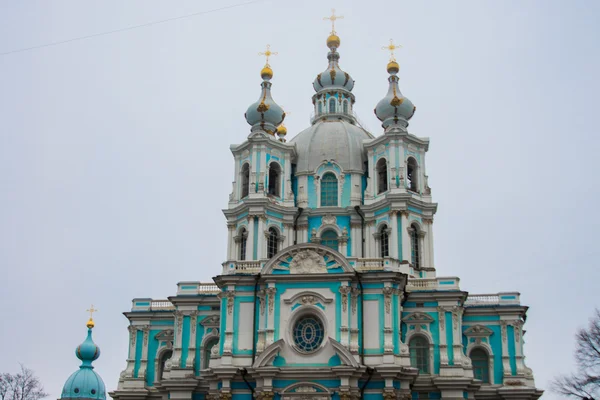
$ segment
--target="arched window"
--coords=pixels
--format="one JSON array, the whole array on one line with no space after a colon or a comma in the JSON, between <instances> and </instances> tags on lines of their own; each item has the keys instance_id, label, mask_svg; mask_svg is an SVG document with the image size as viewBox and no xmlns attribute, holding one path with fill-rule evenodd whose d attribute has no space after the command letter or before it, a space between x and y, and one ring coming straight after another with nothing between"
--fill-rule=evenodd
<instances>
[{"instance_id":1,"label":"arched window","mask_svg":"<svg viewBox=\"0 0 600 400\"><path fill-rule=\"evenodd\" d=\"M239 255L239 260L243 261L244 260L246 259L247 239L247 232L245 228L240 229L239 237L239 241L240 245L239 250L240 248Z\"/></svg>"},{"instance_id":2,"label":"arched window","mask_svg":"<svg viewBox=\"0 0 600 400\"><path fill-rule=\"evenodd\" d=\"M165 368L166 361L170 359L171 358L173 353L172 350L167 350L162 353L162 354L160 358L158 375L158 379L159 381L163 379L163 376Z\"/></svg>"},{"instance_id":3,"label":"arched window","mask_svg":"<svg viewBox=\"0 0 600 400\"><path fill-rule=\"evenodd\" d=\"M388 257L389 255L389 237L388 230L387 226L384 225L380 230L380 253L381 257Z\"/></svg>"},{"instance_id":4,"label":"arched window","mask_svg":"<svg viewBox=\"0 0 600 400\"><path fill-rule=\"evenodd\" d=\"M407 162L407 181L409 190L416 192L418 192L418 181L417 176L418 166L416 161L414 158L410 157Z\"/></svg>"},{"instance_id":5,"label":"arched window","mask_svg":"<svg viewBox=\"0 0 600 400\"><path fill-rule=\"evenodd\" d=\"M343 112L344 114L348 114L349 109L348 104L348 100L344 100L343 105Z\"/></svg>"},{"instance_id":6,"label":"arched window","mask_svg":"<svg viewBox=\"0 0 600 400\"><path fill-rule=\"evenodd\" d=\"M323 106L321 101L318 101L317 105L318 109L318 114L322 114L323 110Z\"/></svg>"},{"instance_id":7,"label":"arched window","mask_svg":"<svg viewBox=\"0 0 600 400\"><path fill-rule=\"evenodd\" d=\"M267 258L271 258L277 253L278 249L279 236L277 231L275 228L271 227L268 231L267 256Z\"/></svg>"},{"instance_id":8,"label":"arched window","mask_svg":"<svg viewBox=\"0 0 600 400\"><path fill-rule=\"evenodd\" d=\"M411 256L411 262L414 268L420 268L421 264L420 254L419 237L419 230L416 225L412 225L410 231Z\"/></svg>"},{"instance_id":9,"label":"arched window","mask_svg":"<svg viewBox=\"0 0 600 400\"><path fill-rule=\"evenodd\" d=\"M211 352L214 346L218 343L218 339L214 338L216 339L211 340L205 345L203 357L202 362L202 369L206 369L209 368L210 359L211 355Z\"/></svg>"},{"instance_id":10,"label":"arched window","mask_svg":"<svg viewBox=\"0 0 600 400\"><path fill-rule=\"evenodd\" d=\"M473 372L475 379L479 379L484 383L489 383L489 358L487 352L480 348L476 348L471 351L470 356L472 362Z\"/></svg>"},{"instance_id":11,"label":"arched window","mask_svg":"<svg viewBox=\"0 0 600 400\"><path fill-rule=\"evenodd\" d=\"M281 181L281 168L278 163L273 162L270 165L269 171L268 194L276 197L280 197Z\"/></svg>"},{"instance_id":12,"label":"arched window","mask_svg":"<svg viewBox=\"0 0 600 400\"><path fill-rule=\"evenodd\" d=\"M336 99L332 97L332 98L329 99L329 113L335 113L336 111Z\"/></svg>"},{"instance_id":13,"label":"arched window","mask_svg":"<svg viewBox=\"0 0 600 400\"><path fill-rule=\"evenodd\" d=\"M335 174L329 172L325 173L321 179L321 206L338 206L338 182Z\"/></svg>"},{"instance_id":14,"label":"arched window","mask_svg":"<svg viewBox=\"0 0 600 400\"><path fill-rule=\"evenodd\" d=\"M422 336L416 336L411 339L409 343L410 357L411 366L418 369L420 373L429 373L429 345L427 340Z\"/></svg>"},{"instance_id":15,"label":"arched window","mask_svg":"<svg viewBox=\"0 0 600 400\"><path fill-rule=\"evenodd\" d=\"M388 190L388 183L387 166L387 161L383 158L378 161L376 166L378 183L378 189L377 193L379 194L384 192Z\"/></svg>"},{"instance_id":16,"label":"arched window","mask_svg":"<svg viewBox=\"0 0 600 400\"><path fill-rule=\"evenodd\" d=\"M330 248L334 250L338 251L338 236L336 232L332 230L328 230L324 232L323 232L321 236L321 244Z\"/></svg>"},{"instance_id":17,"label":"arched window","mask_svg":"<svg viewBox=\"0 0 600 400\"><path fill-rule=\"evenodd\" d=\"M242 168L241 175L241 198L244 198L248 196L249 192L249 181L250 171L249 164L245 163Z\"/></svg>"}]
</instances>

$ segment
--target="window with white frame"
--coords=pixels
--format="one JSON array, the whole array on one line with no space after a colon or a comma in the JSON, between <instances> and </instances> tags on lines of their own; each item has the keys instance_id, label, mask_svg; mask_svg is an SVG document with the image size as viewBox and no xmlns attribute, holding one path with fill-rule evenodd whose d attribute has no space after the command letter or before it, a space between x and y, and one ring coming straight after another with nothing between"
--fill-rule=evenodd
<instances>
[{"instance_id":1,"label":"window with white frame","mask_svg":"<svg viewBox=\"0 0 600 400\"><path fill-rule=\"evenodd\" d=\"M419 228L414 223L411 227L410 232L411 256L411 262L414 268L420 268L421 264L420 250L419 239Z\"/></svg>"},{"instance_id":2,"label":"window with white frame","mask_svg":"<svg viewBox=\"0 0 600 400\"><path fill-rule=\"evenodd\" d=\"M271 258L277 253L278 249L279 236L277 231L275 228L271 227L268 231L269 235L268 234L267 253L267 258Z\"/></svg>"},{"instance_id":3,"label":"window with white frame","mask_svg":"<svg viewBox=\"0 0 600 400\"><path fill-rule=\"evenodd\" d=\"M430 373L429 356L429 344L426 338L420 335L414 337L410 339L409 346L410 360L411 366L418 369L420 373Z\"/></svg>"},{"instance_id":4,"label":"window with white frame","mask_svg":"<svg viewBox=\"0 0 600 400\"><path fill-rule=\"evenodd\" d=\"M323 175L321 179L321 207L330 206L338 206L338 180L334 173L328 172Z\"/></svg>"}]
</instances>

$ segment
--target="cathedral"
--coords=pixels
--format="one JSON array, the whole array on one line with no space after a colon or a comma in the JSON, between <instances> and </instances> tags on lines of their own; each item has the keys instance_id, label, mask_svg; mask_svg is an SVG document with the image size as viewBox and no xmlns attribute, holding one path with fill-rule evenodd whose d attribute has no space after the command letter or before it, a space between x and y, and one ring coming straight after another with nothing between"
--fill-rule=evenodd
<instances>
[{"instance_id":1,"label":"cathedral","mask_svg":"<svg viewBox=\"0 0 600 400\"><path fill-rule=\"evenodd\" d=\"M340 38L333 29L327 40L327 68L315 77L311 125L288 141L284 110L274 101L269 47L265 53L267 62L260 74L262 81L258 100L248 107L245 117L250 127L246 141L231 146L234 163L233 187L225 213L227 228L227 253L221 270L215 270L214 282L178 282L176 294L166 299L136 298L125 314L129 321L129 351L115 391L108 394L115 400L275 400L538 399L543 392L535 386L532 370L526 366L524 352L524 324L528 307L520 304L519 293L470 294L456 276L438 276L434 259L433 228L437 207L428 184L426 156L431 140L408 133L409 120L415 115L415 106L399 89L399 66L393 56L394 44L385 47L392 51L387 88L374 110L383 127L379 133L364 130L354 111L353 77L340 67ZM62 398L90 398L76 393L72 381ZM87 366L96 356L90 343L82 359ZM100 392L94 399L105 400L103 383Z\"/></svg>"}]
</instances>

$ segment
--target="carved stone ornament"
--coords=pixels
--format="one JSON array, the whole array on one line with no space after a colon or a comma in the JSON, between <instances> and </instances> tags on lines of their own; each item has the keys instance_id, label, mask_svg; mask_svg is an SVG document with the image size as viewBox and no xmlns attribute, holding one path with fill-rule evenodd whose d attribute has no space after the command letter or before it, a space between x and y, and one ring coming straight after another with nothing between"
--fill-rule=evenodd
<instances>
[{"instance_id":1,"label":"carved stone ornament","mask_svg":"<svg viewBox=\"0 0 600 400\"><path fill-rule=\"evenodd\" d=\"M338 289L341 295L341 299L342 307L343 312L347 312L348 300L348 294L351 292L352 288L348 286L342 286Z\"/></svg>"},{"instance_id":2,"label":"carved stone ornament","mask_svg":"<svg viewBox=\"0 0 600 400\"><path fill-rule=\"evenodd\" d=\"M520 342L521 333L522 331L523 321L521 320L515 320L512 324L514 328L515 342L518 343Z\"/></svg>"},{"instance_id":3,"label":"carved stone ornament","mask_svg":"<svg viewBox=\"0 0 600 400\"><path fill-rule=\"evenodd\" d=\"M270 287L266 289L266 292L268 296L268 305L269 305L268 309L270 314L273 313L274 307L275 294L277 290L277 289L273 287Z\"/></svg>"},{"instance_id":4,"label":"carved stone ornament","mask_svg":"<svg viewBox=\"0 0 600 400\"><path fill-rule=\"evenodd\" d=\"M396 394L393 392L384 392L383 395L383 399L386 400L395 400L396 398Z\"/></svg>"},{"instance_id":5,"label":"carved stone ornament","mask_svg":"<svg viewBox=\"0 0 600 400\"><path fill-rule=\"evenodd\" d=\"M147 347L148 343L149 329L150 331L149 326L143 326L141 330L143 331L143 346L146 347Z\"/></svg>"},{"instance_id":6,"label":"carved stone ornament","mask_svg":"<svg viewBox=\"0 0 600 400\"><path fill-rule=\"evenodd\" d=\"M501 328L502 340L503 342L507 342L507 322L505 321L501 321Z\"/></svg>"},{"instance_id":7,"label":"carved stone ornament","mask_svg":"<svg viewBox=\"0 0 600 400\"><path fill-rule=\"evenodd\" d=\"M255 396L257 400L272 400L274 397L274 393L271 391L262 391L258 393Z\"/></svg>"},{"instance_id":8,"label":"carved stone ornament","mask_svg":"<svg viewBox=\"0 0 600 400\"><path fill-rule=\"evenodd\" d=\"M325 225L335 225L336 223L336 218L334 215L330 214L326 214L326 215L322 217L322 224Z\"/></svg>"},{"instance_id":9,"label":"carved stone ornament","mask_svg":"<svg viewBox=\"0 0 600 400\"><path fill-rule=\"evenodd\" d=\"M227 299L227 311L229 315L231 315L233 311L233 309L235 293L234 291L223 291L225 292L221 292L216 296L220 299L224 299L223 298Z\"/></svg>"},{"instance_id":10,"label":"carved stone ornament","mask_svg":"<svg viewBox=\"0 0 600 400\"><path fill-rule=\"evenodd\" d=\"M295 255L290 263L290 273L293 274L324 273L328 272L327 271L326 265L323 257L318 254L314 251L310 250L302 250Z\"/></svg>"},{"instance_id":11,"label":"carved stone ornament","mask_svg":"<svg viewBox=\"0 0 600 400\"><path fill-rule=\"evenodd\" d=\"M357 302L360 291L358 288L352 288L351 293L351 308L353 316L355 313L356 315L357 309Z\"/></svg>"},{"instance_id":12,"label":"carved stone ornament","mask_svg":"<svg viewBox=\"0 0 600 400\"><path fill-rule=\"evenodd\" d=\"M128 329L130 333L130 338L131 344L129 344L133 347L135 347L136 342L137 330L138 330L136 326L130 325L128 328Z\"/></svg>"},{"instance_id":13,"label":"carved stone ornament","mask_svg":"<svg viewBox=\"0 0 600 400\"><path fill-rule=\"evenodd\" d=\"M446 312L445 308L441 307L438 307L439 319L438 318L440 327L441 330L445 330L445 312Z\"/></svg>"},{"instance_id":14,"label":"carved stone ornament","mask_svg":"<svg viewBox=\"0 0 600 400\"><path fill-rule=\"evenodd\" d=\"M384 297L385 309L388 315L391 311L391 302L392 296L395 292L394 288L390 287L384 287L382 290Z\"/></svg>"},{"instance_id":15,"label":"carved stone ornament","mask_svg":"<svg viewBox=\"0 0 600 400\"><path fill-rule=\"evenodd\" d=\"M259 298L260 310L260 315L264 315L265 314L266 302L266 293L265 289L261 289L257 294L258 298Z\"/></svg>"},{"instance_id":16,"label":"carved stone ornament","mask_svg":"<svg viewBox=\"0 0 600 400\"><path fill-rule=\"evenodd\" d=\"M492 330L482 325L474 325L465 330L464 335L468 337L477 337L475 338L487 337L491 336L494 332Z\"/></svg>"},{"instance_id":17,"label":"carved stone ornament","mask_svg":"<svg viewBox=\"0 0 600 400\"><path fill-rule=\"evenodd\" d=\"M303 305L314 305L316 301L314 296L308 295L306 296L302 296L300 300Z\"/></svg>"}]
</instances>

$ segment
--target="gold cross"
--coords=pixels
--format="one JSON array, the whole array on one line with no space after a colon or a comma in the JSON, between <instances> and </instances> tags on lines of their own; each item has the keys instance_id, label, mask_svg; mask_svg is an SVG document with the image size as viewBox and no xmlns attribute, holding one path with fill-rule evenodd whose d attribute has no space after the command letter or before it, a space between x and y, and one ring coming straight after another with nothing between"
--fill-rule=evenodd
<instances>
[{"instance_id":1,"label":"gold cross","mask_svg":"<svg viewBox=\"0 0 600 400\"><path fill-rule=\"evenodd\" d=\"M394 55L394 50L398 49L402 47L401 45L394 45L393 40L394 39L390 39L390 43L388 46L384 46L383 45L382 50L386 50L390 51L391 55L390 56L390 61L396 61Z\"/></svg>"},{"instance_id":2,"label":"gold cross","mask_svg":"<svg viewBox=\"0 0 600 400\"><path fill-rule=\"evenodd\" d=\"M278 52L272 52L270 49L270 44L267 44L265 52L259 52L258 55L261 56L265 56L266 58L266 62L265 66L269 66L269 57L273 55L278 55Z\"/></svg>"},{"instance_id":3,"label":"gold cross","mask_svg":"<svg viewBox=\"0 0 600 400\"><path fill-rule=\"evenodd\" d=\"M334 25L336 20L338 19L342 19L345 17L341 16L336 16L335 13L335 9L332 9L332 15L329 17L324 17L323 20L330 20L332 24L332 29L331 34L334 35L335 33L335 27Z\"/></svg>"},{"instance_id":4,"label":"gold cross","mask_svg":"<svg viewBox=\"0 0 600 400\"><path fill-rule=\"evenodd\" d=\"M93 317L93 313L98 311L99 310L95 309L94 308L93 304L92 304L90 309L85 310L90 313L90 319L94 318Z\"/></svg>"}]
</instances>

